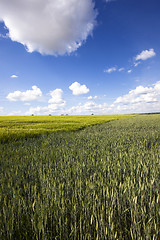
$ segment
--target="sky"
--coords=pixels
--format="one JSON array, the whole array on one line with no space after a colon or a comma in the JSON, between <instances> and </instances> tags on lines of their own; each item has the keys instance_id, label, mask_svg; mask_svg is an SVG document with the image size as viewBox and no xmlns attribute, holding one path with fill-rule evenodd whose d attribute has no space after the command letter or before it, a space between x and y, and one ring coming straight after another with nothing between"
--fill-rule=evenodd
<instances>
[{"instance_id":1,"label":"sky","mask_svg":"<svg viewBox=\"0 0 160 240\"><path fill-rule=\"evenodd\" d=\"M50 114L55 115L67 114L71 115L84 114L120 114L143 113L160 112L160 0L154 0L62 0L0 0L0 116L21 115L46 115Z\"/></svg>"}]
</instances>

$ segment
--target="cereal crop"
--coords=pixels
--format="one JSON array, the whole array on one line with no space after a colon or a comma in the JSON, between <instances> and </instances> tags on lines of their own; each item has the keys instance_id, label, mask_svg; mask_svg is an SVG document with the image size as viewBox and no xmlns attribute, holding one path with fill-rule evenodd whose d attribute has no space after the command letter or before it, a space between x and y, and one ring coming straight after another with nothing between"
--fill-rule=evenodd
<instances>
[{"instance_id":1,"label":"cereal crop","mask_svg":"<svg viewBox=\"0 0 160 240\"><path fill-rule=\"evenodd\" d=\"M42 240L131 240L141 240L160 239L160 115L144 115L121 119L104 123L86 128L81 130L68 132L56 132L49 134L43 134L38 137L26 138L22 138L18 140L0 144L0 165L1 169L0 174L0 240L7 240L29 239Z\"/></svg>"}]
</instances>

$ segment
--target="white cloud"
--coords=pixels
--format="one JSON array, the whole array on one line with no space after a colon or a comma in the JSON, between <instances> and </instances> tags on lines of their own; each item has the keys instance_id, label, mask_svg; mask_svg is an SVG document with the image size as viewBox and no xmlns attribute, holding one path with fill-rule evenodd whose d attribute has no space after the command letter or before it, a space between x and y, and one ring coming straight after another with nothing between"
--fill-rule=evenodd
<instances>
[{"instance_id":1,"label":"white cloud","mask_svg":"<svg viewBox=\"0 0 160 240\"><path fill-rule=\"evenodd\" d=\"M82 103L79 104L75 106L69 107L71 108L66 107L66 103L64 100L55 102L46 106L44 106L30 107L28 111L27 110L26 115L33 115L31 114L40 115L44 115L53 114L57 115L64 114L72 114L70 115L79 114L92 114L90 113L99 114L108 114L139 113L156 112L160 112L160 81L157 82L151 86L147 87L142 86L138 86L134 89L129 91L129 93L125 95L119 97L112 103L110 105L104 102L100 104L95 103L94 101L88 101L82 104ZM92 99L90 97L90 100L94 100L92 96L91 95Z\"/></svg>"},{"instance_id":2,"label":"white cloud","mask_svg":"<svg viewBox=\"0 0 160 240\"><path fill-rule=\"evenodd\" d=\"M24 103L25 106L30 106L32 104L30 103Z\"/></svg>"},{"instance_id":3,"label":"white cloud","mask_svg":"<svg viewBox=\"0 0 160 240\"><path fill-rule=\"evenodd\" d=\"M40 115L57 114L55 115L64 114L73 114L71 115L78 114L89 114L93 113L98 114L102 114L109 113L110 110L111 112L111 107L105 103L101 104L96 104L96 103L92 101L88 101L87 103L81 104L81 103L76 106L70 107L72 108L67 108L63 105L53 104L43 107L42 106L32 107L24 114L29 115L35 114L36 115Z\"/></svg>"},{"instance_id":4,"label":"white cloud","mask_svg":"<svg viewBox=\"0 0 160 240\"><path fill-rule=\"evenodd\" d=\"M134 67L136 67L142 62L138 61L140 62L135 62L134 65Z\"/></svg>"},{"instance_id":5,"label":"white cloud","mask_svg":"<svg viewBox=\"0 0 160 240\"><path fill-rule=\"evenodd\" d=\"M89 100L93 99L97 99L99 97L97 96L96 96L92 97L94 96L89 96L88 98Z\"/></svg>"},{"instance_id":6,"label":"white cloud","mask_svg":"<svg viewBox=\"0 0 160 240\"><path fill-rule=\"evenodd\" d=\"M6 98L10 101L31 101L39 99L42 95L42 93L40 89L36 86L32 86L32 90L27 90L26 92L16 91L12 93L9 93L7 97Z\"/></svg>"},{"instance_id":7,"label":"white cloud","mask_svg":"<svg viewBox=\"0 0 160 240\"><path fill-rule=\"evenodd\" d=\"M89 101L83 104L80 104L76 106L74 106L67 110L67 113L72 114L92 114L90 113L99 114L105 114L109 112L110 110L110 105L109 107L106 103L102 104L96 104L96 103L92 101Z\"/></svg>"},{"instance_id":8,"label":"white cloud","mask_svg":"<svg viewBox=\"0 0 160 240\"><path fill-rule=\"evenodd\" d=\"M136 87L136 89L129 91L129 93L125 95L118 97L115 102L111 105L110 104L111 109L111 113L122 113L120 114L127 113L143 113L156 112L160 112L160 81L158 81L150 87L146 87L140 86Z\"/></svg>"},{"instance_id":9,"label":"white cloud","mask_svg":"<svg viewBox=\"0 0 160 240\"><path fill-rule=\"evenodd\" d=\"M91 96L88 97L89 101L90 100L94 98Z\"/></svg>"},{"instance_id":10,"label":"white cloud","mask_svg":"<svg viewBox=\"0 0 160 240\"><path fill-rule=\"evenodd\" d=\"M146 50L142 51L139 55L137 55L135 59L136 61L141 60L146 60L155 56L156 54L154 50L155 49L149 49L151 50Z\"/></svg>"},{"instance_id":11,"label":"white cloud","mask_svg":"<svg viewBox=\"0 0 160 240\"><path fill-rule=\"evenodd\" d=\"M24 114L29 115L33 115L31 114L40 115L57 114L59 114L64 108L66 104L66 102L62 97L63 92L62 89L56 89L52 91L51 90L49 94L51 97L51 99L49 99L48 104L49 102L48 106L44 106L30 107L28 111Z\"/></svg>"},{"instance_id":12,"label":"white cloud","mask_svg":"<svg viewBox=\"0 0 160 240\"><path fill-rule=\"evenodd\" d=\"M11 78L18 78L18 76L13 74L12 76L11 74Z\"/></svg>"},{"instance_id":13,"label":"white cloud","mask_svg":"<svg viewBox=\"0 0 160 240\"><path fill-rule=\"evenodd\" d=\"M48 102L48 103L59 104L63 103L64 101L62 97L63 92L62 89L56 89L52 91L50 91L51 98L52 97Z\"/></svg>"},{"instance_id":14,"label":"white cloud","mask_svg":"<svg viewBox=\"0 0 160 240\"><path fill-rule=\"evenodd\" d=\"M48 112L48 107L36 106L38 107L30 107L29 110L24 114L27 115L33 115L31 114L40 115L45 115L46 114L47 116Z\"/></svg>"},{"instance_id":15,"label":"white cloud","mask_svg":"<svg viewBox=\"0 0 160 240\"><path fill-rule=\"evenodd\" d=\"M51 104L47 105L49 106L46 106L42 107L44 106L30 107L29 110L24 114L29 115L33 115L31 114L37 115L41 115L56 114L62 114L60 113L65 111L64 108L66 104L65 100L63 103L55 104L57 103Z\"/></svg>"},{"instance_id":16,"label":"white cloud","mask_svg":"<svg viewBox=\"0 0 160 240\"><path fill-rule=\"evenodd\" d=\"M104 72L109 73L113 72L117 70L116 67L114 67L104 70Z\"/></svg>"},{"instance_id":17,"label":"white cloud","mask_svg":"<svg viewBox=\"0 0 160 240\"><path fill-rule=\"evenodd\" d=\"M119 68L118 71L121 72L125 70L125 68L121 67L123 68Z\"/></svg>"},{"instance_id":18,"label":"white cloud","mask_svg":"<svg viewBox=\"0 0 160 240\"><path fill-rule=\"evenodd\" d=\"M160 102L154 102L150 103L144 102L146 103L138 103L127 105L119 105L115 106L113 110L112 109L112 113L119 113L123 114L123 113L127 114L138 113L147 113L160 112Z\"/></svg>"},{"instance_id":19,"label":"white cloud","mask_svg":"<svg viewBox=\"0 0 160 240\"><path fill-rule=\"evenodd\" d=\"M131 73L132 72L131 68L129 71L128 69L128 73Z\"/></svg>"},{"instance_id":20,"label":"white cloud","mask_svg":"<svg viewBox=\"0 0 160 240\"><path fill-rule=\"evenodd\" d=\"M86 85L81 85L80 83L76 82L74 82L70 87L69 85L69 89L72 91L73 95L77 95L86 94L90 91L87 87Z\"/></svg>"},{"instance_id":21,"label":"white cloud","mask_svg":"<svg viewBox=\"0 0 160 240\"><path fill-rule=\"evenodd\" d=\"M8 29L9 33L8 35L11 39L13 41L19 42L25 46L28 52L38 51L42 54L57 55L62 55L66 53L70 54L72 52L78 49L86 40L88 36L92 34L93 29L96 23L96 19L97 13L94 8L94 4L93 0L66 0L68 1L60 0L24 0L26 1L18 0L0 0L0 20L4 21L5 25Z\"/></svg>"},{"instance_id":22,"label":"white cloud","mask_svg":"<svg viewBox=\"0 0 160 240\"><path fill-rule=\"evenodd\" d=\"M66 101L64 101L58 104L52 104L48 105L48 108L50 112L54 112L55 110L59 110L65 107L66 103Z\"/></svg>"},{"instance_id":23,"label":"white cloud","mask_svg":"<svg viewBox=\"0 0 160 240\"><path fill-rule=\"evenodd\" d=\"M66 105L66 101L65 100L64 101L62 97L63 93L62 89L56 89L52 91L50 91L51 99L47 102L51 104L49 106L48 104L48 109L50 112L54 112L54 111L62 108Z\"/></svg>"},{"instance_id":24,"label":"white cloud","mask_svg":"<svg viewBox=\"0 0 160 240\"><path fill-rule=\"evenodd\" d=\"M125 68L123 67L117 69L116 67L112 67L112 68L105 69L104 71L105 73L109 73L116 72L116 71L121 72L125 70Z\"/></svg>"},{"instance_id":25,"label":"white cloud","mask_svg":"<svg viewBox=\"0 0 160 240\"><path fill-rule=\"evenodd\" d=\"M4 108L2 107L0 107L0 112L3 112Z\"/></svg>"},{"instance_id":26,"label":"white cloud","mask_svg":"<svg viewBox=\"0 0 160 240\"><path fill-rule=\"evenodd\" d=\"M138 86L136 89L129 91L129 93L125 95L118 97L114 103L123 104L127 104L142 103L153 103L158 101L157 97L160 97L160 81L159 81L152 86L154 87L148 87Z\"/></svg>"}]
</instances>

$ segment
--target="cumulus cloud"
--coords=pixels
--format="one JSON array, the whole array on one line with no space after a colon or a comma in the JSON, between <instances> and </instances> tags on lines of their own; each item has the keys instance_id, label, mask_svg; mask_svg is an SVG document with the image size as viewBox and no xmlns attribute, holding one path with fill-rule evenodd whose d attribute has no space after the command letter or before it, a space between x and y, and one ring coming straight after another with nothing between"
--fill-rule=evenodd
<instances>
[{"instance_id":1,"label":"cumulus cloud","mask_svg":"<svg viewBox=\"0 0 160 240\"><path fill-rule=\"evenodd\" d=\"M70 87L69 85L69 89L72 91L73 95L77 95L86 94L90 91L89 88L88 89L86 85L81 85L80 83L76 82L74 82Z\"/></svg>"},{"instance_id":2,"label":"cumulus cloud","mask_svg":"<svg viewBox=\"0 0 160 240\"><path fill-rule=\"evenodd\" d=\"M94 99L97 99L99 97L97 96L90 96L89 95L88 100Z\"/></svg>"},{"instance_id":3,"label":"cumulus cloud","mask_svg":"<svg viewBox=\"0 0 160 240\"><path fill-rule=\"evenodd\" d=\"M113 103L109 104L105 102L98 104L93 101L93 97L88 100L87 102L78 104L78 105L68 108L65 101L64 100L55 102L57 101L55 101L47 106L43 106L31 107L29 109L26 113L26 115L36 114L37 115L41 115L53 114L57 115L62 114L72 114L70 115L79 114L92 114L90 113L99 114L110 114L139 113L156 112L160 112L160 81L157 82L151 86L147 87L141 86L141 85L132 90L130 90L128 94L118 97Z\"/></svg>"},{"instance_id":4,"label":"cumulus cloud","mask_svg":"<svg viewBox=\"0 0 160 240\"><path fill-rule=\"evenodd\" d=\"M89 101L83 104L79 104L70 108L64 108L57 105L52 105L52 104L45 107L37 106L39 107L32 107L24 114L29 115L33 115L31 114L40 115L57 114L70 114L72 115L77 114L81 114L102 113L107 113L107 112L109 108L107 104L97 104L92 101Z\"/></svg>"},{"instance_id":5,"label":"cumulus cloud","mask_svg":"<svg viewBox=\"0 0 160 240\"><path fill-rule=\"evenodd\" d=\"M73 106L69 108L66 108L63 104L63 106L59 104L51 104L47 106L43 107L42 106L32 107L24 114L29 115L33 115L31 114L39 115L58 114L72 114L70 115L79 114L89 114L93 113L98 114L104 114L109 113L110 110L111 112L111 107L105 103L101 104L96 104L95 102L91 101L87 101L86 103L82 104L81 103L76 106Z\"/></svg>"},{"instance_id":6,"label":"cumulus cloud","mask_svg":"<svg viewBox=\"0 0 160 240\"><path fill-rule=\"evenodd\" d=\"M0 20L3 21L9 32L8 35L11 39L13 41L19 42L25 46L28 52L38 51L42 54L57 55L62 55L66 53L70 54L72 52L78 49L87 38L91 34L96 23L96 19L97 13L94 7L93 0L66 0L68 1L60 0L33 0L35 1L27 0L24 1L20 0L0 0Z\"/></svg>"},{"instance_id":7,"label":"cumulus cloud","mask_svg":"<svg viewBox=\"0 0 160 240\"><path fill-rule=\"evenodd\" d=\"M132 72L131 68L129 71L128 69L128 73L131 73Z\"/></svg>"},{"instance_id":8,"label":"cumulus cloud","mask_svg":"<svg viewBox=\"0 0 160 240\"><path fill-rule=\"evenodd\" d=\"M114 72L117 70L116 67L114 67L104 70L105 73L109 73Z\"/></svg>"},{"instance_id":9,"label":"cumulus cloud","mask_svg":"<svg viewBox=\"0 0 160 240\"><path fill-rule=\"evenodd\" d=\"M63 92L62 89L56 89L52 91L50 91L51 99L49 99L48 104L49 102L48 109L51 112L53 112L58 109L62 108L66 105L66 101L64 100L63 99L62 94L63 96Z\"/></svg>"},{"instance_id":10,"label":"cumulus cloud","mask_svg":"<svg viewBox=\"0 0 160 240\"><path fill-rule=\"evenodd\" d=\"M115 106L112 112L113 113L119 113L123 114L123 113L127 114L140 113L147 113L160 112L160 102L156 102L148 103L150 102L147 102L143 103L138 103L127 105L119 105Z\"/></svg>"},{"instance_id":11,"label":"cumulus cloud","mask_svg":"<svg viewBox=\"0 0 160 240\"><path fill-rule=\"evenodd\" d=\"M32 86L32 90L28 90L24 92L18 91L12 92L14 93L9 93L7 97L6 98L10 101L31 101L39 99L42 95L42 93L40 89L36 86Z\"/></svg>"},{"instance_id":12,"label":"cumulus cloud","mask_svg":"<svg viewBox=\"0 0 160 240\"><path fill-rule=\"evenodd\" d=\"M135 57L135 59L136 61L141 60L146 60L155 56L156 54L154 50L155 49L148 49L150 50L145 50L140 53L140 54Z\"/></svg>"},{"instance_id":13,"label":"cumulus cloud","mask_svg":"<svg viewBox=\"0 0 160 240\"><path fill-rule=\"evenodd\" d=\"M48 107L36 106L38 107L30 107L29 110L24 114L27 115L33 115L31 114L38 115L48 115Z\"/></svg>"},{"instance_id":14,"label":"cumulus cloud","mask_svg":"<svg viewBox=\"0 0 160 240\"><path fill-rule=\"evenodd\" d=\"M141 103L151 103L156 102L159 100L156 98L160 96L160 81L159 81L152 86L154 87L148 87L138 86L136 89L129 91L129 93L125 95L118 97L114 103L128 104Z\"/></svg>"},{"instance_id":15,"label":"cumulus cloud","mask_svg":"<svg viewBox=\"0 0 160 240\"><path fill-rule=\"evenodd\" d=\"M105 103L101 104L96 104L96 103L92 101L89 101L83 104L80 104L76 106L74 106L67 110L68 113L71 114L89 114L93 113L98 114L105 114L109 112L110 110L110 106Z\"/></svg>"},{"instance_id":16,"label":"cumulus cloud","mask_svg":"<svg viewBox=\"0 0 160 240\"><path fill-rule=\"evenodd\" d=\"M80 103L74 106L68 107L62 96L64 92L60 89L56 89L50 92L51 99L48 102L48 106L44 106L30 107L26 114L27 115L35 114L36 115L44 115L53 114L57 115L64 114L72 114L70 115L79 114L92 114L90 113L99 114L116 114L139 113L156 112L160 112L160 80L154 84L150 86L145 87L141 85L138 86L134 89L130 90L126 95L120 96L113 102L109 104L105 102L97 103L93 101L98 96L89 96L87 101L84 103Z\"/></svg>"},{"instance_id":17,"label":"cumulus cloud","mask_svg":"<svg viewBox=\"0 0 160 240\"><path fill-rule=\"evenodd\" d=\"M46 106L42 107L44 106L30 107L29 110L24 114L29 115L33 115L31 114L37 115L41 115L56 114L62 114L60 113L65 111L63 110L65 105L65 101L64 103L56 104L50 104L47 106Z\"/></svg>"},{"instance_id":18,"label":"cumulus cloud","mask_svg":"<svg viewBox=\"0 0 160 240\"><path fill-rule=\"evenodd\" d=\"M91 96L88 97L89 101L90 100L94 98Z\"/></svg>"},{"instance_id":19,"label":"cumulus cloud","mask_svg":"<svg viewBox=\"0 0 160 240\"><path fill-rule=\"evenodd\" d=\"M48 102L49 104L47 106L43 106L31 107L29 109L26 113L26 115L33 115L31 114L40 115L57 114L58 114L65 108L66 102L67 101L63 100L62 94L63 96L63 92L62 89L56 89L52 91L51 90L49 94L51 97Z\"/></svg>"},{"instance_id":20,"label":"cumulus cloud","mask_svg":"<svg viewBox=\"0 0 160 240\"><path fill-rule=\"evenodd\" d=\"M50 91L51 98L48 102L48 103L59 104L63 103L64 101L62 97L63 92L62 89L56 89L52 91Z\"/></svg>"},{"instance_id":21,"label":"cumulus cloud","mask_svg":"<svg viewBox=\"0 0 160 240\"><path fill-rule=\"evenodd\" d=\"M156 112L160 112L160 81L158 81L150 87L139 86L132 90L130 90L128 94L119 97L111 104L110 105L106 103L98 104L92 101L89 101L83 104L80 104L69 109L68 112L71 114L88 114L92 113L99 114L109 114L130 113L139 113Z\"/></svg>"},{"instance_id":22,"label":"cumulus cloud","mask_svg":"<svg viewBox=\"0 0 160 240\"><path fill-rule=\"evenodd\" d=\"M11 78L18 78L18 76L13 74L12 76L11 74Z\"/></svg>"}]
</instances>

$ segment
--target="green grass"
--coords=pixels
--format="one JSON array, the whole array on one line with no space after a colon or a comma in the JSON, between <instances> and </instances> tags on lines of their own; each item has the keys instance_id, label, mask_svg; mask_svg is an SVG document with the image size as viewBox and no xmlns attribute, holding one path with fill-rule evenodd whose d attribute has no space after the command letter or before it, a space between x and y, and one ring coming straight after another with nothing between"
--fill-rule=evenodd
<instances>
[{"instance_id":1,"label":"green grass","mask_svg":"<svg viewBox=\"0 0 160 240\"><path fill-rule=\"evenodd\" d=\"M117 119L119 119L133 116L131 115L96 115L90 116L92 115L88 116L31 116L9 117L0 117L0 142L3 142L14 141L20 138L37 136L41 134L54 132L65 131L73 131L77 130L82 129L85 127Z\"/></svg>"},{"instance_id":2,"label":"green grass","mask_svg":"<svg viewBox=\"0 0 160 240\"><path fill-rule=\"evenodd\" d=\"M120 240L156 240L160 239L160 115L146 115L112 121L89 127L79 131L52 133L48 135L42 135L37 138L23 138L7 144L0 144L0 240L7 240L31 239L38 240Z\"/></svg>"}]
</instances>

